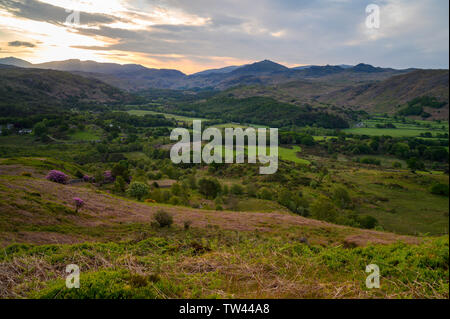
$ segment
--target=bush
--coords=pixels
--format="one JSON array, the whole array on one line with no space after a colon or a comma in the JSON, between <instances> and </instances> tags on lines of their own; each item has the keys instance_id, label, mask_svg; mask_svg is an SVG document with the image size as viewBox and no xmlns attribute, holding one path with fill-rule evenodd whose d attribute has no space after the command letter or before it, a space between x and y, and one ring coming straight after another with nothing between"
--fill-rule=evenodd
<instances>
[{"instance_id":1,"label":"bush","mask_svg":"<svg viewBox=\"0 0 450 319\"><path fill-rule=\"evenodd\" d=\"M232 185L230 190L232 194L237 195L242 195L244 191L242 186L238 184L234 184Z\"/></svg>"},{"instance_id":2,"label":"bush","mask_svg":"<svg viewBox=\"0 0 450 319\"><path fill-rule=\"evenodd\" d=\"M375 228L378 224L378 220L375 218L371 216L364 216L359 219L359 223L360 223L362 228L368 229L372 229Z\"/></svg>"},{"instance_id":3,"label":"bush","mask_svg":"<svg viewBox=\"0 0 450 319\"><path fill-rule=\"evenodd\" d=\"M141 200L143 197L148 195L150 190L150 188L147 184L139 182L135 182L131 183L128 189L128 194L133 197L138 198L136 199Z\"/></svg>"},{"instance_id":4,"label":"bush","mask_svg":"<svg viewBox=\"0 0 450 319\"><path fill-rule=\"evenodd\" d=\"M75 175L78 179L82 179L84 175L80 170L77 170L75 174Z\"/></svg>"},{"instance_id":5,"label":"bush","mask_svg":"<svg viewBox=\"0 0 450 319\"><path fill-rule=\"evenodd\" d=\"M158 227L170 227L173 223L173 219L172 215L162 210L161 210L154 214L153 218L155 222L160 226Z\"/></svg>"},{"instance_id":6,"label":"bush","mask_svg":"<svg viewBox=\"0 0 450 319\"><path fill-rule=\"evenodd\" d=\"M62 172L57 170L51 170L46 177L46 179L51 181L54 182L62 184L66 184L69 178L69 176Z\"/></svg>"},{"instance_id":7,"label":"bush","mask_svg":"<svg viewBox=\"0 0 450 319\"><path fill-rule=\"evenodd\" d=\"M144 275L133 273L128 270L123 269L121 270L102 270L88 273L82 272L80 278L80 289L67 289L65 280L58 280L50 284L44 289L33 293L30 297L40 299L154 299L159 298L163 295L172 298L179 298L181 291L180 287L164 279L160 279L154 275Z\"/></svg>"},{"instance_id":8,"label":"bush","mask_svg":"<svg viewBox=\"0 0 450 319\"><path fill-rule=\"evenodd\" d=\"M114 176L113 176L111 171L105 171L103 174L103 182L106 183L110 183L114 182L115 179Z\"/></svg>"},{"instance_id":9,"label":"bush","mask_svg":"<svg viewBox=\"0 0 450 319\"><path fill-rule=\"evenodd\" d=\"M187 220L182 224L184 224L184 228L185 230L189 230L191 225L192 225L192 221L188 220Z\"/></svg>"},{"instance_id":10,"label":"bush","mask_svg":"<svg viewBox=\"0 0 450 319\"><path fill-rule=\"evenodd\" d=\"M314 201L311 205L310 210L311 216L317 219L326 221L331 222L335 222L338 216L338 214L335 207L332 202L328 199L322 196L321 197Z\"/></svg>"},{"instance_id":11,"label":"bush","mask_svg":"<svg viewBox=\"0 0 450 319\"><path fill-rule=\"evenodd\" d=\"M204 195L208 198L215 198L219 194L221 190L221 186L217 179L211 178L203 178L198 181L198 184L199 192Z\"/></svg>"},{"instance_id":12,"label":"bush","mask_svg":"<svg viewBox=\"0 0 450 319\"><path fill-rule=\"evenodd\" d=\"M126 187L126 183L123 177L119 175L119 176L116 177L116 180L114 186L114 191L117 193L123 193L125 191Z\"/></svg>"},{"instance_id":13,"label":"bush","mask_svg":"<svg viewBox=\"0 0 450 319\"><path fill-rule=\"evenodd\" d=\"M272 193L268 188L264 187L262 188L261 188L257 194L257 197L261 199L268 200L272 200Z\"/></svg>"},{"instance_id":14,"label":"bush","mask_svg":"<svg viewBox=\"0 0 450 319\"><path fill-rule=\"evenodd\" d=\"M336 187L333 192L333 200L337 203L339 207L344 208L349 208L351 205L351 199L346 189L342 187Z\"/></svg>"},{"instance_id":15,"label":"bush","mask_svg":"<svg viewBox=\"0 0 450 319\"><path fill-rule=\"evenodd\" d=\"M75 208L76 206L75 212L77 213L79 209L83 207L85 203L81 198L75 197L74 199L73 197L74 204L75 202Z\"/></svg>"},{"instance_id":16,"label":"bush","mask_svg":"<svg viewBox=\"0 0 450 319\"><path fill-rule=\"evenodd\" d=\"M365 164L375 165L379 166L381 165L381 161L373 158L362 158L360 161L360 163Z\"/></svg>"},{"instance_id":17,"label":"bush","mask_svg":"<svg viewBox=\"0 0 450 319\"><path fill-rule=\"evenodd\" d=\"M256 197L257 195L257 187L254 183L250 183L246 188L246 192L249 197Z\"/></svg>"},{"instance_id":18,"label":"bush","mask_svg":"<svg viewBox=\"0 0 450 319\"><path fill-rule=\"evenodd\" d=\"M424 170L425 168L425 166L423 162L416 158L411 158L407 160L407 164L409 169L413 171L418 170Z\"/></svg>"},{"instance_id":19,"label":"bush","mask_svg":"<svg viewBox=\"0 0 450 319\"><path fill-rule=\"evenodd\" d=\"M431 193L436 195L449 196L449 185L444 184L440 183L433 185L431 189Z\"/></svg>"},{"instance_id":20,"label":"bush","mask_svg":"<svg viewBox=\"0 0 450 319\"><path fill-rule=\"evenodd\" d=\"M393 164L393 168L402 168L402 164L399 162L394 162Z\"/></svg>"}]
</instances>

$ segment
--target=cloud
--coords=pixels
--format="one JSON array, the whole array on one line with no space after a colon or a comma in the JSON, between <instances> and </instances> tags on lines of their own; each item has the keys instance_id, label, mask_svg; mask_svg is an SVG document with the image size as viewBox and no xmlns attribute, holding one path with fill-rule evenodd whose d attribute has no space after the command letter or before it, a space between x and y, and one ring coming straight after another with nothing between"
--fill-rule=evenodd
<instances>
[{"instance_id":1,"label":"cloud","mask_svg":"<svg viewBox=\"0 0 450 319\"><path fill-rule=\"evenodd\" d=\"M13 42L8 42L8 45L12 47L26 47L31 48L36 47L36 45L32 43L28 42L20 41L11 41Z\"/></svg>"},{"instance_id":2,"label":"cloud","mask_svg":"<svg viewBox=\"0 0 450 319\"><path fill-rule=\"evenodd\" d=\"M448 68L449 35L448 18L448 2L437 0L371 0L381 8L381 29L369 30L365 25L367 0L326 0L308 1L286 0L259 0L257 4L249 0L223 0L219 1L201 0L109 0L107 4L116 9L106 10L97 3L84 7L80 15L81 25L70 27L64 24L67 14L65 9L54 4L70 2L49 0L35 1L3 0L0 4L0 10L19 18L50 23L66 30L72 34L91 39L95 39L95 43L68 42L61 45L104 58L108 56L125 60L125 55L129 55L133 62L149 63L153 67L164 67L173 66L182 70L188 59L191 66L220 66L239 61L251 62L267 58L289 64L352 64L363 62L381 66L401 68L412 67L437 68Z\"/></svg>"},{"instance_id":3,"label":"cloud","mask_svg":"<svg viewBox=\"0 0 450 319\"><path fill-rule=\"evenodd\" d=\"M14 16L33 20L62 25L65 23L67 18L74 10L66 10L65 8L34 0L2 0L0 3L0 8L10 13ZM99 14L84 12L80 12L80 20L83 24L92 25L107 23L111 23L116 21L120 21L122 19L104 14Z\"/></svg>"}]
</instances>

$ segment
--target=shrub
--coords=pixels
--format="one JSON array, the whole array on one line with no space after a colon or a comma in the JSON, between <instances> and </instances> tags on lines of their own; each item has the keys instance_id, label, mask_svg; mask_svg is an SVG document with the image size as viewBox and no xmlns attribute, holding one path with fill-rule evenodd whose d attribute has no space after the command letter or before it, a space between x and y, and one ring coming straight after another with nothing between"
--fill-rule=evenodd
<instances>
[{"instance_id":1,"label":"shrub","mask_svg":"<svg viewBox=\"0 0 450 319\"><path fill-rule=\"evenodd\" d=\"M246 192L249 197L256 197L257 195L257 186L253 183L249 183L251 184L248 184L246 188Z\"/></svg>"},{"instance_id":2,"label":"shrub","mask_svg":"<svg viewBox=\"0 0 450 319\"><path fill-rule=\"evenodd\" d=\"M449 185L444 184L440 183L433 185L431 189L431 193L436 195L449 196Z\"/></svg>"},{"instance_id":3,"label":"shrub","mask_svg":"<svg viewBox=\"0 0 450 319\"><path fill-rule=\"evenodd\" d=\"M114 186L114 191L118 193L122 193L124 192L126 187L126 183L123 177L119 175L119 176L116 177L116 180Z\"/></svg>"},{"instance_id":4,"label":"shrub","mask_svg":"<svg viewBox=\"0 0 450 319\"><path fill-rule=\"evenodd\" d=\"M100 171L96 171L95 176L94 174L94 179L95 183L102 184L104 179L104 176L102 172Z\"/></svg>"},{"instance_id":5,"label":"shrub","mask_svg":"<svg viewBox=\"0 0 450 319\"><path fill-rule=\"evenodd\" d=\"M160 298L162 295L171 298L179 298L181 294L182 288L167 280L161 279L154 275L143 275L131 272L122 268L121 270L103 270L92 272L81 272L80 279L81 284L79 289L67 289L65 280L58 280L48 285L45 289L34 292L31 296L32 298L47 299L153 299Z\"/></svg>"},{"instance_id":6,"label":"shrub","mask_svg":"<svg viewBox=\"0 0 450 319\"><path fill-rule=\"evenodd\" d=\"M418 170L424 170L425 168L425 166L423 162L416 158L411 158L407 160L407 164L409 169L413 171Z\"/></svg>"},{"instance_id":7,"label":"shrub","mask_svg":"<svg viewBox=\"0 0 450 319\"><path fill-rule=\"evenodd\" d=\"M393 164L393 168L402 168L402 164L399 162L394 162Z\"/></svg>"},{"instance_id":8,"label":"shrub","mask_svg":"<svg viewBox=\"0 0 450 319\"><path fill-rule=\"evenodd\" d=\"M219 194L221 190L221 186L217 179L211 178L203 178L198 181L198 184L199 192L204 195L208 198L214 198Z\"/></svg>"},{"instance_id":9,"label":"shrub","mask_svg":"<svg viewBox=\"0 0 450 319\"><path fill-rule=\"evenodd\" d=\"M184 224L184 228L185 230L189 230L190 226L192 225L192 221L188 220L187 220L182 224Z\"/></svg>"},{"instance_id":10,"label":"shrub","mask_svg":"<svg viewBox=\"0 0 450 319\"><path fill-rule=\"evenodd\" d=\"M106 183L110 183L114 182L115 179L114 176L113 176L111 171L105 171L103 174L103 182Z\"/></svg>"},{"instance_id":11,"label":"shrub","mask_svg":"<svg viewBox=\"0 0 450 319\"><path fill-rule=\"evenodd\" d=\"M315 218L320 220L324 220L330 222L335 222L338 216L338 214L335 207L332 202L328 199L322 196L321 196L311 204L310 211L311 215Z\"/></svg>"},{"instance_id":12,"label":"shrub","mask_svg":"<svg viewBox=\"0 0 450 319\"><path fill-rule=\"evenodd\" d=\"M346 189L342 187L336 187L333 192L333 200L337 203L339 207L343 208L347 208L350 207L351 203L351 199Z\"/></svg>"},{"instance_id":13,"label":"shrub","mask_svg":"<svg viewBox=\"0 0 450 319\"><path fill-rule=\"evenodd\" d=\"M170 227L173 223L173 219L172 215L162 210L161 210L154 214L153 218L155 222L160 226L158 227Z\"/></svg>"},{"instance_id":14,"label":"shrub","mask_svg":"<svg viewBox=\"0 0 450 319\"><path fill-rule=\"evenodd\" d=\"M54 182L62 184L66 184L69 178L69 176L62 172L57 170L51 170L46 177L46 179L51 181Z\"/></svg>"},{"instance_id":15,"label":"shrub","mask_svg":"<svg viewBox=\"0 0 450 319\"><path fill-rule=\"evenodd\" d=\"M372 229L376 227L378 224L378 220L375 218L371 216L364 216L359 219L359 223L360 223L362 228L368 229Z\"/></svg>"},{"instance_id":16,"label":"shrub","mask_svg":"<svg viewBox=\"0 0 450 319\"><path fill-rule=\"evenodd\" d=\"M85 203L81 198L76 197L74 198L73 199L73 200L75 204L75 212L77 213L79 209L83 207Z\"/></svg>"},{"instance_id":17,"label":"shrub","mask_svg":"<svg viewBox=\"0 0 450 319\"><path fill-rule=\"evenodd\" d=\"M360 163L365 164L375 165L379 166L381 165L381 161L377 159L371 158L362 158L360 161Z\"/></svg>"},{"instance_id":18,"label":"shrub","mask_svg":"<svg viewBox=\"0 0 450 319\"><path fill-rule=\"evenodd\" d=\"M82 179L84 175L80 170L77 170L75 174L75 175L78 179Z\"/></svg>"},{"instance_id":19,"label":"shrub","mask_svg":"<svg viewBox=\"0 0 450 319\"><path fill-rule=\"evenodd\" d=\"M272 200L272 193L268 188L264 187L262 188L261 188L257 194L258 198L266 200Z\"/></svg>"},{"instance_id":20,"label":"shrub","mask_svg":"<svg viewBox=\"0 0 450 319\"><path fill-rule=\"evenodd\" d=\"M138 198L136 199L140 200L145 196L149 194L150 188L147 184L139 182L132 182L129 187L128 190L128 194L133 197Z\"/></svg>"},{"instance_id":21,"label":"shrub","mask_svg":"<svg viewBox=\"0 0 450 319\"><path fill-rule=\"evenodd\" d=\"M244 191L242 186L238 184L234 184L232 185L230 190L232 194L237 195L242 195Z\"/></svg>"}]
</instances>

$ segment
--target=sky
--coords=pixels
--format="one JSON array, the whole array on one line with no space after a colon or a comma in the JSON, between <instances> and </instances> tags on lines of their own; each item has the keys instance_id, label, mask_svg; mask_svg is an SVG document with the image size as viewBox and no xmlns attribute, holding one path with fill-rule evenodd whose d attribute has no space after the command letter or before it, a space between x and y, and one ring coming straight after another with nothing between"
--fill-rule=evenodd
<instances>
[{"instance_id":1,"label":"sky","mask_svg":"<svg viewBox=\"0 0 450 319\"><path fill-rule=\"evenodd\" d=\"M69 59L92 60L100 62L135 63L154 68L178 69L188 74L207 69L244 64L267 59L289 66L368 63L376 66L400 68L449 68L449 1L445 0L220 0L74 0L0 0L0 57L14 56L35 63ZM368 28L366 19L373 17L374 12L366 12L366 7L373 3L379 7L379 28Z\"/></svg>"}]
</instances>

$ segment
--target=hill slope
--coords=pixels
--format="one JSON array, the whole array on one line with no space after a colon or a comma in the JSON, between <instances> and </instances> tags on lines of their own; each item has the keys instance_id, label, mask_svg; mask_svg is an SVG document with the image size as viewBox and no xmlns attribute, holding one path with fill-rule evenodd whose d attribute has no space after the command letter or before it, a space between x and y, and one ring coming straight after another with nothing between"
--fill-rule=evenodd
<instances>
[{"instance_id":1,"label":"hill slope","mask_svg":"<svg viewBox=\"0 0 450 319\"><path fill-rule=\"evenodd\" d=\"M0 68L0 116L11 116L25 115L37 112L49 112L56 107L61 108L70 108L91 105L111 104L120 103L133 100L129 94L102 82L98 80L91 79L65 72L49 70L22 68Z\"/></svg>"},{"instance_id":2,"label":"hill slope","mask_svg":"<svg viewBox=\"0 0 450 319\"><path fill-rule=\"evenodd\" d=\"M395 76L381 82L346 88L322 95L319 99L321 101L338 105L349 105L371 112L384 112L393 113L397 111L397 105L402 105L411 100L417 97L424 96L436 97L439 101L446 102L443 112L439 114L435 112L433 113L436 118L448 118L448 108L449 70L418 70L402 75Z\"/></svg>"},{"instance_id":3,"label":"hill slope","mask_svg":"<svg viewBox=\"0 0 450 319\"><path fill-rule=\"evenodd\" d=\"M448 297L448 238L418 238L339 226L284 213L255 213L200 210L174 206L140 203L97 191L91 184L61 185L44 180L41 169L17 165L0 165L0 248L0 298L25 297L48 298L251 298L444 298ZM365 288L365 266L372 263L379 264L383 272L383 289L369 290ZM69 290L65 288L66 264L80 264L82 288ZM162 209L174 215L175 224L171 228L160 228L149 225L154 213ZM86 199L86 205L76 214L72 203L74 196ZM194 223L187 229L180 227L188 220ZM32 177L20 176L23 171L31 173ZM42 164L48 165L51 161L44 160Z\"/></svg>"}]
</instances>

